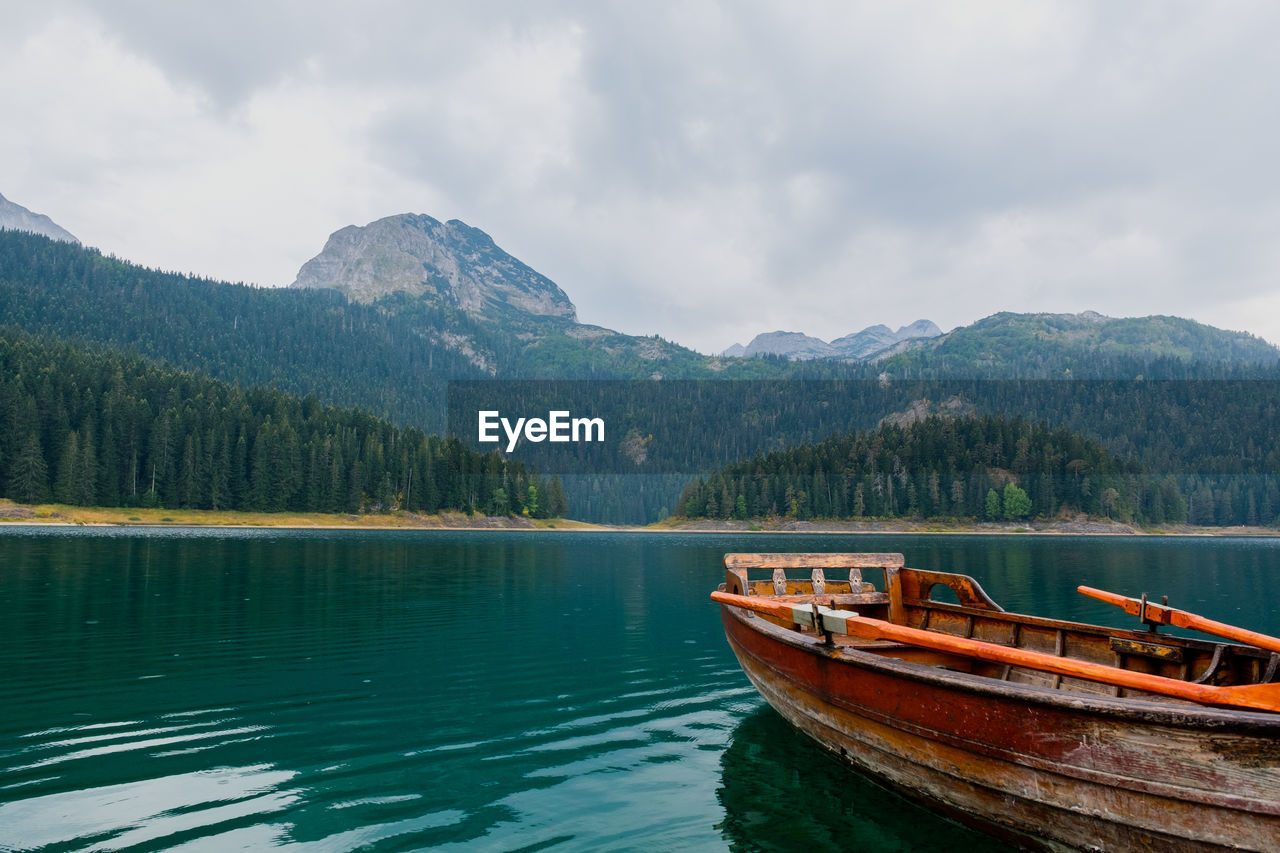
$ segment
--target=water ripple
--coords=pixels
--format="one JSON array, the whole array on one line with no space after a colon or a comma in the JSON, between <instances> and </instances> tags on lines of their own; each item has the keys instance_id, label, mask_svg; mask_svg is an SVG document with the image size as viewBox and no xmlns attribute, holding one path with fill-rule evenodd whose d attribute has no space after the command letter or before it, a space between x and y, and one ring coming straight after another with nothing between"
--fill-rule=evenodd
<instances>
[{"instance_id":1,"label":"water ripple","mask_svg":"<svg viewBox=\"0 0 1280 853\"><path fill-rule=\"evenodd\" d=\"M0 531L0 623L11 627L0 652L0 848L26 851L294 849L309 851L381 850L708 849L750 845L752 818L806 794L773 795L794 774L792 746L768 754L771 786L758 787L760 739L776 737L770 727L741 728L762 705L730 653L707 593L722 577L721 555L742 545L735 538L601 535L367 534L89 534L9 536ZM824 788L833 816L856 827L873 825L880 813L846 819L856 808L835 780ZM787 538L777 546L791 550L804 542Z\"/></svg>"},{"instance_id":2,"label":"water ripple","mask_svg":"<svg viewBox=\"0 0 1280 853\"><path fill-rule=\"evenodd\" d=\"M92 850L115 850L197 827L211 826L233 818L281 811L296 800L297 795L282 789L296 774L264 765L196 771L127 783L50 794L18 800L0 805L0 826L7 827L8 842L20 850L32 850L55 844L92 842Z\"/></svg>"},{"instance_id":3,"label":"water ripple","mask_svg":"<svg viewBox=\"0 0 1280 853\"><path fill-rule=\"evenodd\" d=\"M157 747L208 739L216 739L223 743L230 742L234 736L261 732L267 729L263 726L247 726L235 728L214 730L164 737L145 738L91 748L75 750L47 757L25 765L19 765L10 769L13 773L74 761L136 750L147 750Z\"/></svg>"}]
</instances>

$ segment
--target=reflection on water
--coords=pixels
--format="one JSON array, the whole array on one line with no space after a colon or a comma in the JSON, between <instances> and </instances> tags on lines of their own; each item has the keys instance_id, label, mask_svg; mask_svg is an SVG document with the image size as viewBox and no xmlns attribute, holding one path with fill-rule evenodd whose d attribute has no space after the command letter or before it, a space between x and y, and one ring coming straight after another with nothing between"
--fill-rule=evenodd
<instances>
[{"instance_id":1,"label":"reflection on water","mask_svg":"<svg viewBox=\"0 0 1280 853\"><path fill-rule=\"evenodd\" d=\"M284 787L295 774L266 766L217 768L69 792L46 794L0 805L0 826L6 827L6 843L18 849L35 849L53 844L91 843L94 849L111 850L127 848L147 842L250 817L259 818L282 810L296 800L298 795Z\"/></svg>"},{"instance_id":2,"label":"reflection on water","mask_svg":"<svg viewBox=\"0 0 1280 853\"><path fill-rule=\"evenodd\" d=\"M1012 850L991 838L959 826L865 779L799 733L770 708L761 708L742 719L721 759L721 786L716 793L726 813L721 827L731 849L745 851L842 851L854 849L871 853L914 853Z\"/></svg>"},{"instance_id":3,"label":"reflection on water","mask_svg":"<svg viewBox=\"0 0 1280 853\"><path fill-rule=\"evenodd\" d=\"M725 551L905 551L912 566L970 571L1005 607L1127 625L1130 619L1072 591L1081 584L1165 594L1214 618L1276 633L1266 593L1276 576L1278 543L862 536L710 536L534 533L59 530L2 530L0 539L0 850L185 849L445 850L858 849L878 850L991 849L989 843L868 783L812 746L762 705L728 649L709 591L722 580Z\"/></svg>"},{"instance_id":4,"label":"reflection on water","mask_svg":"<svg viewBox=\"0 0 1280 853\"><path fill-rule=\"evenodd\" d=\"M661 555L627 537L352 534L119 535L70 532L0 536L0 622L21 627L0 650L0 826L19 825L22 833L0 833L0 848L207 849L286 847L331 851L377 849L634 849L720 846L714 785L720 754L738 717L759 703L728 652L707 590L718 581L718 556L664 548Z\"/></svg>"}]
</instances>

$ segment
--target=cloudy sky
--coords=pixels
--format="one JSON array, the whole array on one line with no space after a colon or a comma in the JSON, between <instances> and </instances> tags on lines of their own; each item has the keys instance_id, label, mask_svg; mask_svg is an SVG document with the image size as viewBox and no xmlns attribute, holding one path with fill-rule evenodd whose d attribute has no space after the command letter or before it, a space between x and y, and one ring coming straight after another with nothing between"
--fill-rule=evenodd
<instances>
[{"instance_id":1,"label":"cloudy sky","mask_svg":"<svg viewBox=\"0 0 1280 853\"><path fill-rule=\"evenodd\" d=\"M800 330L827 340L878 322L896 327L926 316L947 329L1001 310L1179 315L1280 340L1280 4L1141 2L882 3L820 2L328 2L324 0L233 0L211 3L1 0L0 193L64 226L86 243L149 266L271 286L288 284L334 229L406 211L464 220L566 289L584 320L635 334L657 333L708 353L773 329Z\"/></svg>"}]
</instances>

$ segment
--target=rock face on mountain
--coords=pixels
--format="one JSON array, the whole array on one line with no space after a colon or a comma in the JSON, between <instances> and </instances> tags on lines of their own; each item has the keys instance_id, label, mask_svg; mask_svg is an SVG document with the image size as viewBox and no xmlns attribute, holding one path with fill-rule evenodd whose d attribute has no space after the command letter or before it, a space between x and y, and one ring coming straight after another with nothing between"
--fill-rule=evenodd
<instances>
[{"instance_id":1,"label":"rock face on mountain","mask_svg":"<svg viewBox=\"0 0 1280 853\"><path fill-rule=\"evenodd\" d=\"M444 304L457 306L475 317L494 319L513 310L527 314L576 320L576 308L558 285L499 248L487 234L456 219L443 223L427 215L403 214L380 219L365 226L349 226L331 234L322 252L303 265L291 287L335 288L354 300L367 303L401 290L412 296L428 296Z\"/></svg>"},{"instance_id":2,"label":"rock face on mountain","mask_svg":"<svg viewBox=\"0 0 1280 853\"><path fill-rule=\"evenodd\" d=\"M777 331L756 336L746 347L736 344L721 355L728 356L751 356L767 354L781 355L791 360L806 360L824 358L858 361L864 360L907 340L936 337L942 334L942 330L929 320L922 319L894 331L883 325L875 325L837 339L829 343L802 333Z\"/></svg>"},{"instance_id":3,"label":"rock face on mountain","mask_svg":"<svg viewBox=\"0 0 1280 853\"><path fill-rule=\"evenodd\" d=\"M942 335L942 331L936 324L926 319L920 319L907 326L901 327L895 332L883 325L876 325L832 341L830 346L837 351L839 357L862 360L909 340L934 338Z\"/></svg>"},{"instance_id":4,"label":"rock face on mountain","mask_svg":"<svg viewBox=\"0 0 1280 853\"><path fill-rule=\"evenodd\" d=\"M878 426L892 424L901 427L906 427L932 416L956 419L974 417L978 415L978 411L974 404L966 400L960 395L954 395L940 402L924 399L916 400L906 410L891 413L880 419Z\"/></svg>"},{"instance_id":5,"label":"rock face on mountain","mask_svg":"<svg viewBox=\"0 0 1280 853\"><path fill-rule=\"evenodd\" d=\"M18 230L36 233L58 240L75 243L80 242L77 238L57 224L46 215L34 213L26 208L11 201L0 195L0 229Z\"/></svg>"},{"instance_id":6,"label":"rock face on mountain","mask_svg":"<svg viewBox=\"0 0 1280 853\"><path fill-rule=\"evenodd\" d=\"M832 358L838 356L831 346L824 341L798 332L777 331L758 335L744 348L743 356L755 356L768 354L781 355L792 360L806 360L820 358Z\"/></svg>"},{"instance_id":7,"label":"rock face on mountain","mask_svg":"<svg viewBox=\"0 0 1280 853\"><path fill-rule=\"evenodd\" d=\"M831 347L844 357L860 359L891 346L899 340L891 329L884 325L878 324L857 332L838 338L831 342Z\"/></svg>"}]
</instances>

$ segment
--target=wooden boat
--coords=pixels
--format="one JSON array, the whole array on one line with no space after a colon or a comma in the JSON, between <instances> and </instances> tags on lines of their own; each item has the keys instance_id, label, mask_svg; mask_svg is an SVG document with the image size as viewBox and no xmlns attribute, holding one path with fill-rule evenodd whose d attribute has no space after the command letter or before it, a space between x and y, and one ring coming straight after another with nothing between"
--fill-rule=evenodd
<instances>
[{"instance_id":1,"label":"wooden boat","mask_svg":"<svg viewBox=\"0 0 1280 853\"><path fill-rule=\"evenodd\" d=\"M1159 604L1088 590L1141 616L1148 630L1122 630L1004 612L970 576L906 568L901 554L730 554L725 556L726 582L711 597L720 602L727 639L751 682L787 720L850 764L917 800L1030 849L1108 851L1280 850L1280 684L1271 683L1280 663L1280 640L1196 617ZM1187 624L1238 643L1183 638L1156 632L1158 624ZM883 570L880 588L863 580L863 570Z\"/></svg>"}]
</instances>

